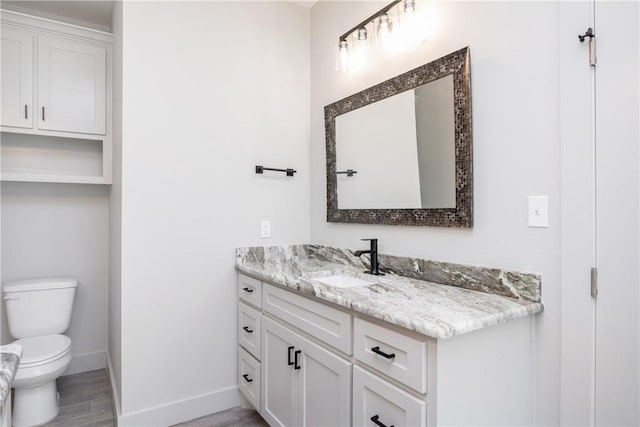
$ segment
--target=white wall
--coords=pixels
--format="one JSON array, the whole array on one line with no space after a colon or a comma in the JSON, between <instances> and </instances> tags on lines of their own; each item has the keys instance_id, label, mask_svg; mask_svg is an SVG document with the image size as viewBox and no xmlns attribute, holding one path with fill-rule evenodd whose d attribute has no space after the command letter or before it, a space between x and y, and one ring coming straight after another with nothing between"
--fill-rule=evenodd
<instances>
[{"instance_id":1,"label":"white wall","mask_svg":"<svg viewBox=\"0 0 640 427\"><path fill-rule=\"evenodd\" d=\"M334 51L339 35L381 7L380 2L319 2L312 8L311 25L311 142L312 146L311 213L311 242L357 249L361 247L360 237L378 237L381 252L542 273L544 313L536 316L535 392L531 397L535 407L532 424L557 425L559 420L559 279L560 269L559 246L559 196L558 55L558 4L544 2L428 2L435 26L432 37L405 56L386 57L356 76L335 71ZM428 227L401 227L326 223L324 127L322 106L468 45L471 52L471 76L473 115L474 175L474 228L465 230ZM527 228L527 195L549 195L550 229Z\"/></svg>"},{"instance_id":2,"label":"white wall","mask_svg":"<svg viewBox=\"0 0 640 427\"><path fill-rule=\"evenodd\" d=\"M170 424L238 404L236 365L237 347L234 247L261 244L305 243L309 241L309 156L309 9L287 2L124 2L123 7L122 215L121 316L121 425ZM255 175L254 165L297 168L294 178L278 174ZM273 237L269 240L259 240L259 220L271 219Z\"/></svg>"},{"instance_id":3,"label":"white wall","mask_svg":"<svg viewBox=\"0 0 640 427\"><path fill-rule=\"evenodd\" d=\"M107 343L107 312L109 233L109 189L104 185L17 183L4 182L2 186L2 282L35 277L68 276L78 278L79 284L76 295L70 328L66 334L72 339L72 363L67 374L103 368ZM2 344L11 341L3 318Z\"/></svg>"}]
</instances>

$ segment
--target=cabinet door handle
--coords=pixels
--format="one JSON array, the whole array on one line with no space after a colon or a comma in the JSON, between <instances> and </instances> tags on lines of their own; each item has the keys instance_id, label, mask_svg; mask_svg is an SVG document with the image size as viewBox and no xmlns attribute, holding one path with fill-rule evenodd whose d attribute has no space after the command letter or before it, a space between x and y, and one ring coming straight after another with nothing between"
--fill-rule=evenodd
<instances>
[{"instance_id":1,"label":"cabinet door handle","mask_svg":"<svg viewBox=\"0 0 640 427\"><path fill-rule=\"evenodd\" d=\"M250 379L248 376L248 374L243 374L242 377L249 383L253 382L253 379Z\"/></svg>"},{"instance_id":2,"label":"cabinet door handle","mask_svg":"<svg viewBox=\"0 0 640 427\"><path fill-rule=\"evenodd\" d=\"M254 291L253 289L246 287L244 287L243 290L244 291L248 293L253 293Z\"/></svg>"},{"instance_id":3,"label":"cabinet door handle","mask_svg":"<svg viewBox=\"0 0 640 427\"><path fill-rule=\"evenodd\" d=\"M253 330L246 326L242 327L242 329L248 333L253 333Z\"/></svg>"},{"instance_id":4,"label":"cabinet door handle","mask_svg":"<svg viewBox=\"0 0 640 427\"><path fill-rule=\"evenodd\" d=\"M288 349L288 363L287 361L288 366L294 365L294 363L292 360L292 351L294 348L294 346L289 346Z\"/></svg>"},{"instance_id":5,"label":"cabinet door handle","mask_svg":"<svg viewBox=\"0 0 640 427\"><path fill-rule=\"evenodd\" d=\"M26 103L24 106L24 111L25 119L28 119L28 106Z\"/></svg>"},{"instance_id":6,"label":"cabinet door handle","mask_svg":"<svg viewBox=\"0 0 640 427\"><path fill-rule=\"evenodd\" d=\"M377 415L375 415L369 419L375 424L380 427L394 427L394 425L388 426L387 426L379 420L379 416Z\"/></svg>"},{"instance_id":7,"label":"cabinet door handle","mask_svg":"<svg viewBox=\"0 0 640 427\"><path fill-rule=\"evenodd\" d=\"M301 350L297 350L294 354L294 369L297 370L301 369L301 366L297 363L299 363L298 357L301 353Z\"/></svg>"},{"instance_id":8,"label":"cabinet door handle","mask_svg":"<svg viewBox=\"0 0 640 427\"><path fill-rule=\"evenodd\" d=\"M42 121L45 121L45 108L43 105L42 110Z\"/></svg>"},{"instance_id":9,"label":"cabinet door handle","mask_svg":"<svg viewBox=\"0 0 640 427\"><path fill-rule=\"evenodd\" d=\"M381 351L379 346L377 346L371 348L371 351L387 359L391 359L395 358L395 353L391 353L389 354L382 351Z\"/></svg>"}]
</instances>

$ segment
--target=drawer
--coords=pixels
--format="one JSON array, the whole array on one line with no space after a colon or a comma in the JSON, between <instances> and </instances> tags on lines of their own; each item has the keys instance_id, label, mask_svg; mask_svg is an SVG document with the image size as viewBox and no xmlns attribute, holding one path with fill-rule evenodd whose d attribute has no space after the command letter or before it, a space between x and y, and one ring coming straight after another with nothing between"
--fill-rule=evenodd
<instances>
[{"instance_id":1,"label":"drawer","mask_svg":"<svg viewBox=\"0 0 640 427\"><path fill-rule=\"evenodd\" d=\"M274 286L264 284L263 291L263 310L274 315L330 345L349 355L352 355L352 315L343 312Z\"/></svg>"},{"instance_id":2,"label":"drawer","mask_svg":"<svg viewBox=\"0 0 640 427\"><path fill-rule=\"evenodd\" d=\"M356 359L414 389L420 393L427 393L427 343L364 320L357 317L354 321L354 354Z\"/></svg>"},{"instance_id":3,"label":"drawer","mask_svg":"<svg viewBox=\"0 0 640 427\"><path fill-rule=\"evenodd\" d=\"M239 346L238 351L239 358L238 365L239 378L238 376L238 386L240 391L253 406L256 410L260 411L260 380L261 376L260 367L261 369L260 363L255 359L246 351Z\"/></svg>"},{"instance_id":4,"label":"drawer","mask_svg":"<svg viewBox=\"0 0 640 427\"><path fill-rule=\"evenodd\" d=\"M239 315L238 328L238 336L239 344L259 360L261 353L261 322L262 314L249 306L239 301L238 310Z\"/></svg>"},{"instance_id":5,"label":"drawer","mask_svg":"<svg viewBox=\"0 0 640 427\"><path fill-rule=\"evenodd\" d=\"M259 308L263 307L262 306L262 284L259 280L246 276L242 274L239 274L238 281L238 293L240 299Z\"/></svg>"},{"instance_id":6,"label":"drawer","mask_svg":"<svg viewBox=\"0 0 640 427\"><path fill-rule=\"evenodd\" d=\"M377 425L400 427L406 426L417 427L426 427L426 402L418 399L366 371L354 365L353 372L353 427L369 427Z\"/></svg>"}]
</instances>

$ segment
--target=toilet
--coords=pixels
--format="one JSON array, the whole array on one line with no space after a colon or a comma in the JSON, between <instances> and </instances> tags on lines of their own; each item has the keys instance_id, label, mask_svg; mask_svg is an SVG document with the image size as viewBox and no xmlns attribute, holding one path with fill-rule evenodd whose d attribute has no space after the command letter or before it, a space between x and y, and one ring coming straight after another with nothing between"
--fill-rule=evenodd
<instances>
[{"instance_id":1,"label":"toilet","mask_svg":"<svg viewBox=\"0 0 640 427\"><path fill-rule=\"evenodd\" d=\"M69 367L71 360L71 339L63 334L69 328L77 282L74 278L48 278L6 282L2 287L6 310L9 333L23 349L23 355L12 385L15 389L12 423L14 427L25 427L41 425L53 420L59 412L59 396L57 392L56 381Z\"/></svg>"}]
</instances>

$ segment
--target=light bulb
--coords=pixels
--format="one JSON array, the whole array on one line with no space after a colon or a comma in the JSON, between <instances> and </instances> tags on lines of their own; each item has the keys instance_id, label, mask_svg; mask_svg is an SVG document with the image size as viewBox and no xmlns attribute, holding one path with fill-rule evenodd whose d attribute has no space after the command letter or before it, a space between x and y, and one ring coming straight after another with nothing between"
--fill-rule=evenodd
<instances>
[{"instance_id":1,"label":"light bulb","mask_svg":"<svg viewBox=\"0 0 640 427\"><path fill-rule=\"evenodd\" d=\"M340 40L337 46L336 61L336 69L340 71L347 71L349 68L349 43L345 40Z\"/></svg>"},{"instance_id":2,"label":"light bulb","mask_svg":"<svg viewBox=\"0 0 640 427\"><path fill-rule=\"evenodd\" d=\"M377 32L378 38L380 42L380 46L385 50L389 48L390 41L393 24L390 17L386 12L378 18L378 28Z\"/></svg>"}]
</instances>

